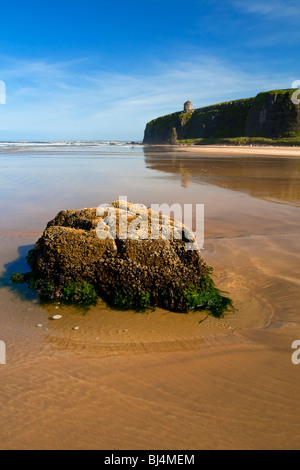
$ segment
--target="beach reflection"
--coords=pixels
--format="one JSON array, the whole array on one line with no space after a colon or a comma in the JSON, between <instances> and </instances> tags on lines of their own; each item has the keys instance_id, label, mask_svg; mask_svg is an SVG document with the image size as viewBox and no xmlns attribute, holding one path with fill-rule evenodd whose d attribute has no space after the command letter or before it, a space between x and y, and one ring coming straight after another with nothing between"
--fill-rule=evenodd
<instances>
[{"instance_id":1,"label":"beach reflection","mask_svg":"<svg viewBox=\"0 0 300 470\"><path fill-rule=\"evenodd\" d=\"M174 150L144 147L145 165L150 169L171 174L178 176L182 188L188 188L191 183L210 184L224 188L245 193L258 198L275 202L282 202L294 205L300 205L300 160L293 158L265 156L261 157L255 156L244 156L234 155L230 156L218 155L208 155L192 154L181 149Z\"/></svg>"}]
</instances>

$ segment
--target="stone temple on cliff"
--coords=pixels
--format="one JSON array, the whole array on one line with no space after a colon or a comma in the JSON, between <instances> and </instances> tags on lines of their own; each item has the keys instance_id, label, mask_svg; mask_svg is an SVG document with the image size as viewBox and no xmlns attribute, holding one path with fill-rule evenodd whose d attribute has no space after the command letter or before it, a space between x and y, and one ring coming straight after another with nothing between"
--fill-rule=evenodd
<instances>
[{"instance_id":1,"label":"stone temple on cliff","mask_svg":"<svg viewBox=\"0 0 300 470\"><path fill-rule=\"evenodd\" d=\"M184 103L184 112L193 112L193 104L189 101L188 101Z\"/></svg>"}]
</instances>

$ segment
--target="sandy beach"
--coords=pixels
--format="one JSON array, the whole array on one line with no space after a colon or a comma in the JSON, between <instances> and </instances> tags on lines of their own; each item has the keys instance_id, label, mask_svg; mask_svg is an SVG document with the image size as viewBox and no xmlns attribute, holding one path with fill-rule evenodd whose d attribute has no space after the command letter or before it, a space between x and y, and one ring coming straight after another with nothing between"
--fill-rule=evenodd
<instances>
[{"instance_id":1,"label":"sandy beach","mask_svg":"<svg viewBox=\"0 0 300 470\"><path fill-rule=\"evenodd\" d=\"M218 155L240 155L259 156L263 156L294 157L299 158L300 152L300 147L285 147L263 146L264 147L256 146L215 146L182 146L187 150L191 152L195 152L201 154L214 155L217 150Z\"/></svg>"},{"instance_id":2,"label":"sandy beach","mask_svg":"<svg viewBox=\"0 0 300 470\"><path fill-rule=\"evenodd\" d=\"M254 157L264 156L293 157L299 158L300 152L300 148L295 146L287 147L289 146L260 146L256 145L250 146L243 146L217 145L193 145L181 144L175 146L171 145L167 145L145 146L146 149L155 148L157 149L162 148L172 150L183 150L194 154L209 155L216 155L220 156L224 155L228 156L239 155L237 156L248 155Z\"/></svg>"},{"instance_id":3,"label":"sandy beach","mask_svg":"<svg viewBox=\"0 0 300 470\"><path fill-rule=\"evenodd\" d=\"M299 261L300 151L296 148L193 147L146 147L59 149L35 148L1 149L0 263L1 271L0 340L5 341L7 349L7 364L0 367L0 449L6 449L268 449L300 449L300 416L298 387L300 367L292 364L292 342L300 338ZM8 281L12 271L26 270L25 256L42 232L48 222L59 210L98 206L126 194L129 200L142 203L201 203L205 205L205 244L202 254L207 263L214 266L216 286L230 294L237 310L221 319L206 318L206 313L176 314L159 309L142 314L131 311L123 312L111 309L103 301L89 311L59 304L43 305L34 293L25 287L17 288ZM50 320L58 311L63 318L56 322Z\"/></svg>"}]
</instances>

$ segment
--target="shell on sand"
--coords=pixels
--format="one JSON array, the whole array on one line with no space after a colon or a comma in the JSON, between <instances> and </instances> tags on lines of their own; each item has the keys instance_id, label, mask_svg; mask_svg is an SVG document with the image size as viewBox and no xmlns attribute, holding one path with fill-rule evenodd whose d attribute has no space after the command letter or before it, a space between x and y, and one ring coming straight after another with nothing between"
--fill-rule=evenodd
<instances>
[{"instance_id":1,"label":"shell on sand","mask_svg":"<svg viewBox=\"0 0 300 470\"><path fill-rule=\"evenodd\" d=\"M62 315L56 315L52 317L52 320L58 320L62 318Z\"/></svg>"}]
</instances>

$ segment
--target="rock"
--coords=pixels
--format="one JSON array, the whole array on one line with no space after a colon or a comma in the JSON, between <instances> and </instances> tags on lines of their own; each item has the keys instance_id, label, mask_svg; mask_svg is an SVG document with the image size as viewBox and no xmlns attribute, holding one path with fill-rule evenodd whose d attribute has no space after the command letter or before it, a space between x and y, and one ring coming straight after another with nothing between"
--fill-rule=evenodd
<instances>
[{"instance_id":1,"label":"rock","mask_svg":"<svg viewBox=\"0 0 300 470\"><path fill-rule=\"evenodd\" d=\"M159 306L170 310L185 311L191 308L208 308L220 312L231 302L220 295L214 286L207 267L197 247L193 233L179 222L154 212L143 205L118 201L111 204L92 209L62 211L50 223L27 258L33 272L26 275L29 284L37 290L40 295L54 301L60 300L90 304L95 303L100 296L119 308L145 308L149 306ZM178 235L185 233L185 240L179 239ZM150 238L156 233L157 239ZM60 314L52 319L60 319Z\"/></svg>"},{"instance_id":2,"label":"rock","mask_svg":"<svg viewBox=\"0 0 300 470\"><path fill-rule=\"evenodd\" d=\"M52 320L58 320L62 318L62 315L56 315L52 317Z\"/></svg>"},{"instance_id":3,"label":"rock","mask_svg":"<svg viewBox=\"0 0 300 470\"><path fill-rule=\"evenodd\" d=\"M74 331L78 331L79 329L79 327L74 327L73 329Z\"/></svg>"},{"instance_id":4,"label":"rock","mask_svg":"<svg viewBox=\"0 0 300 470\"><path fill-rule=\"evenodd\" d=\"M42 328L43 325L42 324L38 324L37 323L36 328Z\"/></svg>"}]
</instances>

